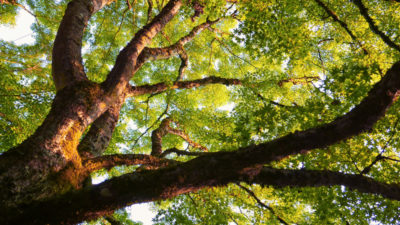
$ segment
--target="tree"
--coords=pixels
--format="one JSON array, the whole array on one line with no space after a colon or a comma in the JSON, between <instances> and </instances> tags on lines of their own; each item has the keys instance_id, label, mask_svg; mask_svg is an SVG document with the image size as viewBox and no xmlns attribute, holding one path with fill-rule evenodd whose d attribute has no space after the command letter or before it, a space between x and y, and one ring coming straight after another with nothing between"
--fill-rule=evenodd
<instances>
[{"instance_id":1,"label":"tree","mask_svg":"<svg viewBox=\"0 0 400 225\"><path fill-rule=\"evenodd\" d=\"M0 220L2 224L72 224L104 217L112 224L116 218L106 216L131 204L176 198L170 204L160 203L160 212L154 221L161 224L280 223L349 224L376 221L390 224L399 223L398 215L400 195L398 137L398 105L396 101L400 88L399 35L399 4L395 1L336 1L332 3L320 0L295 2L282 0L262 1L191 0L147 1L78 0L56 2L27 0L23 1L1 1L2 23L13 24L17 10L28 10L37 20L32 27L37 41L31 46L2 41L0 123L4 131L0 143L4 151L0 156ZM105 173L110 178L99 184L92 184L91 177ZM213 211L215 216L205 215Z\"/></svg>"}]
</instances>

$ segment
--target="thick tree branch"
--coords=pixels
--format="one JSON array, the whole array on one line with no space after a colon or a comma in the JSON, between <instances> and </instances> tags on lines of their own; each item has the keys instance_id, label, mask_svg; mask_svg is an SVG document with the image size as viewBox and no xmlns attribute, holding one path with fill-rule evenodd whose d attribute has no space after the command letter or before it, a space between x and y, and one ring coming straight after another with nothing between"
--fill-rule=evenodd
<instances>
[{"instance_id":1,"label":"thick tree branch","mask_svg":"<svg viewBox=\"0 0 400 225\"><path fill-rule=\"evenodd\" d=\"M111 3L114 0L74 0L69 3L66 10L57 33L54 43L52 55L52 75L57 91L68 85L69 85L77 81L87 80L84 70L81 53L83 32L91 15L98 11L107 4Z\"/></svg>"},{"instance_id":2,"label":"thick tree branch","mask_svg":"<svg viewBox=\"0 0 400 225\"><path fill-rule=\"evenodd\" d=\"M165 118L160 124L160 126L152 132L151 138L152 142L152 148L151 155L155 156L159 156L162 152L162 137L168 134L168 130L171 119L169 118Z\"/></svg>"},{"instance_id":3,"label":"thick tree branch","mask_svg":"<svg viewBox=\"0 0 400 225\"><path fill-rule=\"evenodd\" d=\"M166 47L156 48L147 48L149 47L144 48L137 61L136 66L137 67L139 67L149 60L167 59L175 55L182 54L182 50L184 45L191 41L195 36L205 29L221 20L219 19L212 21L207 20L207 21L195 27L185 36L180 39L175 43L171 45ZM184 55L183 58L185 57Z\"/></svg>"},{"instance_id":4,"label":"thick tree branch","mask_svg":"<svg viewBox=\"0 0 400 225\"><path fill-rule=\"evenodd\" d=\"M83 159L87 158L91 158L99 156L106 150L110 141L115 127L118 122L120 110L123 104L122 101L113 105L105 112L98 118L94 121L88 132L82 140L78 146L78 150L79 154Z\"/></svg>"},{"instance_id":5,"label":"thick tree branch","mask_svg":"<svg viewBox=\"0 0 400 225\"><path fill-rule=\"evenodd\" d=\"M190 152L182 150L180 150L176 148L170 148L172 149L168 149L161 153L160 158L163 158L168 155L174 153L181 156L183 155L188 156L197 156L209 154L211 153L199 152Z\"/></svg>"},{"instance_id":6,"label":"thick tree branch","mask_svg":"<svg viewBox=\"0 0 400 225\"><path fill-rule=\"evenodd\" d=\"M329 123L303 131L293 133L269 142L253 146L246 147L242 149L242 160L247 162L249 166L260 163L266 163L277 160L290 155L302 153L306 153L311 150L317 148L322 148L343 140L347 139L362 132L371 130L376 121L385 115L386 111L398 97L400 88L400 62L396 62L387 72L385 76L380 82L376 83L372 89L360 104L354 107L351 111Z\"/></svg>"},{"instance_id":7,"label":"thick tree branch","mask_svg":"<svg viewBox=\"0 0 400 225\"><path fill-rule=\"evenodd\" d=\"M178 75L175 81L178 81L182 79L184 75L184 73L188 65L188 56L184 48L182 46L179 54L181 61L180 67L179 68Z\"/></svg>"},{"instance_id":8,"label":"thick tree branch","mask_svg":"<svg viewBox=\"0 0 400 225\"><path fill-rule=\"evenodd\" d=\"M163 92L168 90L179 89L188 89L202 86L210 84L214 84L235 85L241 85L242 81L238 79L221 78L219 77L211 76L205 78L196 80L188 81L181 81L175 82L170 86L166 83L163 82L151 85L133 86L129 89L127 93L129 97L142 95L147 94L155 94Z\"/></svg>"},{"instance_id":9,"label":"thick tree branch","mask_svg":"<svg viewBox=\"0 0 400 225\"><path fill-rule=\"evenodd\" d=\"M187 163L154 171L142 171L113 178L98 185L65 194L63 196L34 204L22 206L17 209L1 209L0 214L0 221L16 224L44 224L49 223L56 224L62 221L66 224L71 224L112 213L115 209L132 204L170 198L178 195L195 191L207 187L226 185L232 182L238 182L257 183L263 185L271 185L277 187L315 187L341 185L365 193L378 194L391 199L400 200L400 185L383 183L360 175L344 174L339 172L327 171L291 170L268 168L256 168L237 171L227 167L223 164L217 164L213 167L209 167L211 158L202 157L201 163L198 158ZM222 167L225 173L221 173Z\"/></svg>"},{"instance_id":10,"label":"thick tree branch","mask_svg":"<svg viewBox=\"0 0 400 225\"><path fill-rule=\"evenodd\" d=\"M135 36L128 44L119 54L117 57L116 62L113 68L102 85L108 92L112 93L117 96L121 95L125 89L130 79L133 75L139 55L142 51L151 41L154 36L161 31L166 24L177 14L182 4L182 0L170 0L160 13L148 24L135 34Z\"/></svg>"},{"instance_id":11,"label":"thick tree branch","mask_svg":"<svg viewBox=\"0 0 400 225\"><path fill-rule=\"evenodd\" d=\"M176 161L165 159L161 159L157 157L152 156L143 154L115 154L113 155L106 155L90 159L83 162L83 166L84 166L87 173L93 172L102 169L110 169L113 167L121 165L144 165L149 166L154 169L167 166L167 165L171 165L176 163Z\"/></svg>"},{"instance_id":12,"label":"thick tree branch","mask_svg":"<svg viewBox=\"0 0 400 225\"><path fill-rule=\"evenodd\" d=\"M368 23L370 28L375 34L379 35L384 42L390 47L400 52L400 46L395 43L385 34L379 29L368 13L368 10L364 5L361 0L353 0L354 4L358 7L361 14L365 19Z\"/></svg>"},{"instance_id":13,"label":"thick tree branch","mask_svg":"<svg viewBox=\"0 0 400 225\"><path fill-rule=\"evenodd\" d=\"M329 171L325 170L321 171L309 170L299 170L277 169L267 167L263 167L261 171L251 182L263 185L270 185L276 187L316 187L342 185L353 190L357 190L362 193L377 194L390 199L396 200L400 200L400 186L397 184L388 184L360 175L350 174L346 174L339 172Z\"/></svg>"}]
</instances>

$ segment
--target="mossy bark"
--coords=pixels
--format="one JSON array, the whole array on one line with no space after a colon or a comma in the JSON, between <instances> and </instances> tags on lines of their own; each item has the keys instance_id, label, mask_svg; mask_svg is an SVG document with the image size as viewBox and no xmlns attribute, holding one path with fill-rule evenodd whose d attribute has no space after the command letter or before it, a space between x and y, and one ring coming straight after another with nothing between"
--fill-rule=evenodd
<instances>
[{"instance_id":1,"label":"mossy bark","mask_svg":"<svg viewBox=\"0 0 400 225\"><path fill-rule=\"evenodd\" d=\"M0 200L4 207L10 206L50 197L57 194L61 194L73 188L76 189L80 188L82 181L86 178L87 174L82 174L84 170L77 148L80 139L83 132L91 121L104 111L105 107L101 106L106 104L102 99L103 93L99 85L85 81L66 88L57 93L50 111L42 125L37 129L35 133L18 146L4 153L0 158Z\"/></svg>"}]
</instances>

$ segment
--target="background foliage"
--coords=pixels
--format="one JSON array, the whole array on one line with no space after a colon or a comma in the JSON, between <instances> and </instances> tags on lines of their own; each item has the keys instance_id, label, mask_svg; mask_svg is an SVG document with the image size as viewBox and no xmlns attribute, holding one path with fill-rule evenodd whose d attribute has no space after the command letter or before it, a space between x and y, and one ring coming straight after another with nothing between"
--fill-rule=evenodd
<instances>
[{"instance_id":1,"label":"background foliage","mask_svg":"<svg viewBox=\"0 0 400 225\"><path fill-rule=\"evenodd\" d=\"M190 62L182 80L192 80L210 76L243 79L244 85L232 87L213 85L186 90L175 90L155 95L147 95L129 99L123 107L120 120L106 153L149 153L151 149L151 131L157 128L162 117L170 116L195 141L205 146L211 151L227 150L271 140L294 131L303 130L332 120L358 104L372 86L399 57L399 52L389 47L372 31L352 1L343 0L323 2L348 28L356 39L338 22L331 17L317 1L287 1L283 0L231 1L198 1L205 6L203 14L193 20L193 11L188 2L185 7L152 42L151 46L157 47L169 45L188 33L195 26L205 21L223 17L212 29L206 30L185 46ZM215 188L181 196L172 200L155 203L154 207L158 212L154 224L281 224L280 218L290 224L396 224L400 223L398 202L355 192L342 187L304 188L277 189L257 186L248 187L265 205L261 205L244 189L235 184L224 188ZM5 151L26 139L45 118L55 93L51 78L51 47L59 24L68 1L18 0L19 5L0 4L0 23L12 26L19 11L26 9L35 15L36 21L31 27L36 41L32 45L0 41L0 130L4 131L0 136L0 151ZM296 155L270 165L279 168L330 170L356 174L371 165L378 155L389 157L375 163L365 175L389 183L398 183L399 166L398 103L396 103L370 133L363 134L346 141L306 155ZM148 2L136 0L114 2L92 17L83 41L83 56L88 76L91 80L102 82L112 66L119 51L147 21ZM363 1L379 28L395 42L399 43L400 4L393 1ZM137 85L165 82L172 83L178 75L180 58L147 62L134 76L131 83ZM163 148L192 149L180 138L169 134L163 138ZM133 169L132 167L120 167L107 171L98 172L92 176L117 176ZM154 0L152 14L156 15L167 1ZM127 221L127 214L120 210L114 218ZM96 223L108 223L103 218ZM188 156L179 160L189 160Z\"/></svg>"}]
</instances>

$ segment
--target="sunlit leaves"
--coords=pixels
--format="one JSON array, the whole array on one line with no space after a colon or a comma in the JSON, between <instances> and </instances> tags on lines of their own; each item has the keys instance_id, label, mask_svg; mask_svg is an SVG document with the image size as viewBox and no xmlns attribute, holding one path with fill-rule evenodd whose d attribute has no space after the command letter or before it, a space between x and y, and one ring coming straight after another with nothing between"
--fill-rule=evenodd
<instances>
[{"instance_id":1,"label":"sunlit leaves","mask_svg":"<svg viewBox=\"0 0 400 225\"><path fill-rule=\"evenodd\" d=\"M139 96L127 100L121 112L120 119L106 153L151 153L151 132L159 126L161 119L172 117L174 127L184 131L194 141L208 148L210 152L235 150L241 147L269 141L287 134L313 127L332 121L358 104L398 57L399 53L386 46L369 28L368 24L351 1L333 1L321 0L350 30L354 37L315 1L235 1L213 0L197 2L204 6L204 13L195 18L191 1L185 1L185 5L175 18L154 39L149 47L167 47L188 34L194 27L208 20L221 19L218 23L203 31L184 47L190 62L181 80L192 80L212 76L242 79L243 85L234 87L217 84L185 90L168 90L160 94ZM261 205L246 192L234 185L224 188L216 188L182 196L156 205L160 208L155 224L279 224L278 216L289 223L304 224L368 224L373 222L391 224L399 223L398 212L399 204L376 196L360 194L341 186L317 188L292 188L278 189L256 186L249 187L262 202L272 208L275 214ZM18 144L34 131L48 112L55 91L50 78L51 47L67 1L27 1L20 1L37 17L32 27L36 41L32 46L0 42L0 71L2 75L0 82L0 129L5 131L0 138L0 147L2 151ZM398 111L400 106L397 102L371 131L348 140L304 155L295 155L269 165L277 168L329 170L359 175L365 168L372 167L363 175L389 183L397 183L400 166ZM113 66L119 52L148 21L148 1L114 1L92 17L85 32L82 51L85 71L91 81L102 82ZM146 62L130 81L133 86L164 82L170 86L177 78L181 60L177 55L167 59ZM363 1L379 28L395 42L399 42L399 5L393 1ZM163 139L163 149L174 148L197 151L176 135L168 134ZM12 24L18 11L17 6L0 5L1 24ZM100 171L92 176L105 177L117 176L133 171L136 167L119 167L108 171ZM152 17L159 13L166 1L153 1ZM185 161L194 157L178 157L172 154L168 158ZM113 216L128 223L125 212Z\"/></svg>"}]
</instances>

